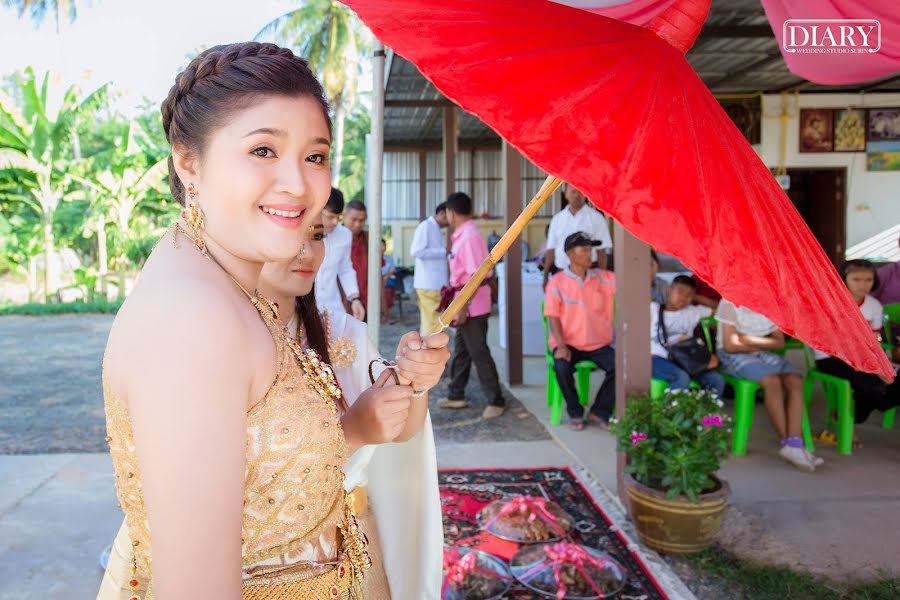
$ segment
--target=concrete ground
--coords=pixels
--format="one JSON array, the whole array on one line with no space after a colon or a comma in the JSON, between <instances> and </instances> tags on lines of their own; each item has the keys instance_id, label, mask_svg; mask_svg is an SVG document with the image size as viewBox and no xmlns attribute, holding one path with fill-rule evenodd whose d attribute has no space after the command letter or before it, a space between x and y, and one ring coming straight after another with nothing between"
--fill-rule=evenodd
<instances>
[{"instance_id":1,"label":"concrete ground","mask_svg":"<svg viewBox=\"0 0 900 600\"><path fill-rule=\"evenodd\" d=\"M881 413L874 413L867 423L857 428L864 446L849 456L838 455L833 447L821 446L815 451L827 462L814 473L802 472L783 461L776 454L776 437L770 427L763 405L757 404L746 456L727 458L720 473L731 487L730 510L720 541L739 555L767 564L782 564L839 579L876 579L888 573L900 575L900 536L896 535L896 518L900 509L900 426L888 431L881 428ZM563 426L550 427L546 396L546 362L542 357L526 357L524 385L510 387L511 391L546 427L557 443L586 466L608 490L616 490L614 443L611 434L594 427L576 433ZM814 398L811 416L814 431L824 415L824 400ZM602 373L592 374L592 398L602 381ZM496 346L495 356L502 357L502 351ZM791 360L803 360L799 354Z\"/></svg>"}]
</instances>

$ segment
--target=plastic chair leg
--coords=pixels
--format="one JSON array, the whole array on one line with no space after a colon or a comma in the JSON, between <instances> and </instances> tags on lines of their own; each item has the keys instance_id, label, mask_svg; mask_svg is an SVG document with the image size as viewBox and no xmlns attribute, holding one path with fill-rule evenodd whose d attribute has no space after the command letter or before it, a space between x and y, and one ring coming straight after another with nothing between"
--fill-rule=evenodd
<instances>
[{"instance_id":1,"label":"plastic chair leg","mask_svg":"<svg viewBox=\"0 0 900 600\"><path fill-rule=\"evenodd\" d=\"M897 411L896 407L885 412L883 416L883 420L882 424L883 428L888 429L892 428L894 425Z\"/></svg>"},{"instance_id":2,"label":"plastic chair leg","mask_svg":"<svg viewBox=\"0 0 900 600\"><path fill-rule=\"evenodd\" d=\"M560 425L563 403L562 391L555 378L555 375L551 373L552 379L548 381L548 403L550 410L550 425Z\"/></svg>"},{"instance_id":3,"label":"plastic chair leg","mask_svg":"<svg viewBox=\"0 0 900 600\"><path fill-rule=\"evenodd\" d=\"M561 393L556 393L555 398L550 407L550 424L555 426L556 425L560 425L561 421L562 409L562 398ZM559 390L558 386L556 390Z\"/></svg>"},{"instance_id":4,"label":"plastic chair leg","mask_svg":"<svg viewBox=\"0 0 900 600\"><path fill-rule=\"evenodd\" d=\"M840 455L852 455L852 444L854 425L854 411L852 394L841 394L836 403L838 407L838 420L837 431L838 445L837 450Z\"/></svg>"},{"instance_id":5,"label":"plastic chair leg","mask_svg":"<svg viewBox=\"0 0 900 600\"><path fill-rule=\"evenodd\" d=\"M741 456L746 454L748 436L752 425L755 403L755 396L758 386L748 381L739 381L734 384L735 391L734 428L733 432L732 455Z\"/></svg>"},{"instance_id":6,"label":"plastic chair leg","mask_svg":"<svg viewBox=\"0 0 900 600\"><path fill-rule=\"evenodd\" d=\"M577 372L577 386L579 399L579 403L583 406L587 406L590 402L590 385L591 365L584 363L580 363L576 366Z\"/></svg>"},{"instance_id":7,"label":"plastic chair leg","mask_svg":"<svg viewBox=\"0 0 900 600\"><path fill-rule=\"evenodd\" d=\"M548 366L546 379L547 383L547 403L548 407L553 407L553 402L554 388L559 389L558 383L556 379L555 373L552 367Z\"/></svg>"},{"instance_id":8,"label":"plastic chair leg","mask_svg":"<svg viewBox=\"0 0 900 600\"><path fill-rule=\"evenodd\" d=\"M665 392L669 385L666 381L659 379L652 378L651 381L650 392L651 398L656 399L660 398Z\"/></svg>"}]
</instances>

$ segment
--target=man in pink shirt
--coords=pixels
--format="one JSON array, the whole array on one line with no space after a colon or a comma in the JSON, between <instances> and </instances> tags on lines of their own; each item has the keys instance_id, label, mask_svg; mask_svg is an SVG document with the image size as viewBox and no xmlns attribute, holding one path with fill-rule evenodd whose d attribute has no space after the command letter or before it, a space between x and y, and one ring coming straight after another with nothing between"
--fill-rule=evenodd
<instances>
[{"instance_id":1,"label":"man in pink shirt","mask_svg":"<svg viewBox=\"0 0 900 600\"><path fill-rule=\"evenodd\" d=\"M565 399L571 428L575 430L583 430L585 425L584 410L580 404L574 381L575 366L579 361L590 360L605 372L604 380L587 417L588 422L595 422L605 428L612 415L615 399L615 354L611 345L613 340L613 303L615 291L615 277L612 272L592 268L592 246L602 244L583 232L575 232L565 239L564 248L569 261L568 267L552 276L548 282L545 292L544 314L549 320L550 335L549 344L554 356L554 372Z\"/></svg>"},{"instance_id":2,"label":"man in pink shirt","mask_svg":"<svg viewBox=\"0 0 900 600\"><path fill-rule=\"evenodd\" d=\"M496 367L487 344L488 319L491 311L491 291L489 285L483 284L453 323L457 329L453 354L450 365L449 397L438 401L438 407L458 409L469 407L465 396L465 391L473 361L476 367L483 392L489 402L482 413L485 419L499 417L505 411L505 403ZM450 272L450 286L458 290L472 277L488 254L486 242L472 219L472 199L464 193L456 192L448 197L446 204L447 219L453 231L451 236L452 246L449 258Z\"/></svg>"}]
</instances>

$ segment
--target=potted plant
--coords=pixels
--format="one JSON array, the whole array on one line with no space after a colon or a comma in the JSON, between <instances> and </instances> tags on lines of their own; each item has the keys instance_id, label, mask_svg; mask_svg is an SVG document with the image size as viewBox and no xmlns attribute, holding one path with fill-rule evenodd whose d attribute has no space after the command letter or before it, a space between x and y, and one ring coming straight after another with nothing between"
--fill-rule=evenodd
<instances>
[{"instance_id":1,"label":"potted plant","mask_svg":"<svg viewBox=\"0 0 900 600\"><path fill-rule=\"evenodd\" d=\"M731 430L731 419L722 413L723 403L712 392L695 390L672 390L655 399L648 396L633 397L627 403L624 418L611 421L610 431L617 437L619 451L626 453L625 483L629 512L643 543L659 551L682 554L698 552L711 545L721 526L730 489L727 484L715 475L727 453Z\"/></svg>"}]
</instances>

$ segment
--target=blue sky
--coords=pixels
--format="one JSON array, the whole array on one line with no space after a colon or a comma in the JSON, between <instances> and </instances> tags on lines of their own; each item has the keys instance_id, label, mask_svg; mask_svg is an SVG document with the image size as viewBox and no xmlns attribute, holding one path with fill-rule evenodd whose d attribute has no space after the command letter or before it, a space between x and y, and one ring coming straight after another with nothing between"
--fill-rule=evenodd
<instances>
[{"instance_id":1,"label":"blue sky","mask_svg":"<svg viewBox=\"0 0 900 600\"><path fill-rule=\"evenodd\" d=\"M30 65L40 70L51 69L60 73L65 83L78 82L84 89L92 89L109 80L124 97L118 101L119 108L127 113L145 96L157 104L165 97L179 69L187 64L187 55L196 49L224 43L249 40L270 20L299 5L299 0L155 0L151 2L132 0L92 0L91 5L81 8L75 24L63 26L61 38L57 36L53 24L49 22L37 31L29 20L19 20L13 10L0 9L0 77Z\"/></svg>"}]
</instances>

